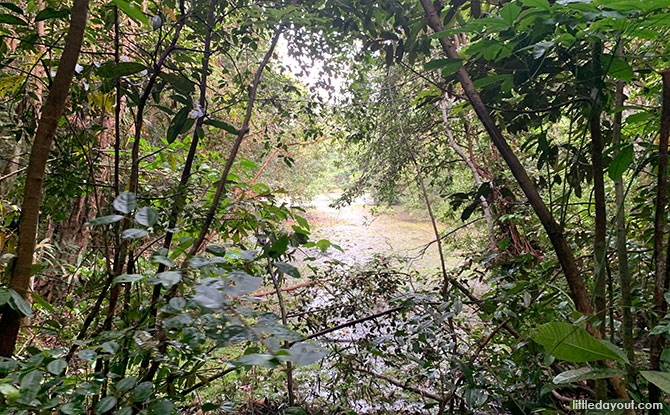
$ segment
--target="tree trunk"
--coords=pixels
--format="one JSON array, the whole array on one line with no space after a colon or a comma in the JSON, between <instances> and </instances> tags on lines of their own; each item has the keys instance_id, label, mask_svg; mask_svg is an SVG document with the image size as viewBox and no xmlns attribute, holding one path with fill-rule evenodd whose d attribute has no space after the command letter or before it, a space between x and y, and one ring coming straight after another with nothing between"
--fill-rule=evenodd
<instances>
[{"instance_id":1,"label":"tree trunk","mask_svg":"<svg viewBox=\"0 0 670 415\"><path fill-rule=\"evenodd\" d=\"M624 349L631 363L628 367L629 382L633 379L634 373L634 362L635 358L633 344L633 322L631 310L632 305L631 278L628 262L627 239L627 235L624 205L624 194L623 177L621 176L614 181L615 189L616 217L616 246L618 261L618 274L621 292L621 307L622 321L621 333ZM614 119L612 137L612 145L615 147L621 143L622 111L618 111L615 115ZM621 108L624 103L623 82L616 82L615 101L615 108ZM614 153L614 158L620 152L617 148Z\"/></svg>"},{"instance_id":2,"label":"tree trunk","mask_svg":"<svg viewBox=\"0 0 670 415\"><path fill-rule=\"evenodd\" d=\"M34 138L27 172L19 231L19 238L16 257L10 282L10 288L18 292L22 297L27 298L33 260L36 234L38 225L42 185L46 164L56 130L63 111L72 81L76 64L79 56L86 24L89 0L75 0L71 12L71 20L65 45L49 95L42 109L39 125ZM16 342L21 321L21 315L6 305L0 318L0 356L12 356Z\"/></svg>"},{"instance_id":3,"label":"tree trunk","mask_svg":"<svg viewBox=\"0 0 670 415\"><path fill-rule=\"evenodd\" d=\"M525 169L503 136L501 131L493 119L464 67L461 67L457 73L462 87L469 101L499 152L507 164L543 226L552 244L561 265L569 287L571 296L577 310L587 316L592 314L588 293L572 252L560 226L556 222L547 208ZM444 32L444 27L434 6L429 0L420 0L425 11L429 26L436 32ZM449 59L461 59L449 38L443 37L438 40ZM628 394L620 378L612 377L610 382L618 397L622 399L628 399ZM592 325L587 323L587 328L592 335L600 338L600 332L593 329ZM605 365L612 366L612 362L607 361Z\"/></svg>"},{"instance_id":4,"label":"tree trunk","mask_svg":"<svg viewBox=\"0 0 670 415\"><path fill-rule=\"evenodd\" d=\"M468 166L472 172L474 181L478 187L482 185L482 180L474 162L456 142L454 138L448 122L446 102L443 99L440 103L443 121L449 142L449 144L452 148ZM493 220L488 202L483 195L479 198L487 225L490 251L496 250L496 241Z\"/></svg>"},{"instance_id":5,"label":"tree trunk","mask_svg":"<svg viewBox=\"0 0 670 415\"><path fill-rule=\"evenodd\" d=\"M606 333L606 311L607 307L606 290L606 262L607 258L606 245L607 221L602 152L604 147L601 126L600 89L600 85L598 81L601 77L600 65L597 60L599 55L599 45L593 44L593 73L596 74L594 81L593 94L594 100L591 104L591 113L589 119L589 128L591 136L591 154L594 196L594 210L595 214L594 225L593 255L594 261L594 275L593 302L596 316L600 322L599 331L603 339ZM596 384L596 392L597 398L602 400L607 399L607 386L604 379L597 379Z\"/></svg>"},{"instance_id":6,"label":"tree trunk","mask_svg":"<svg viewBox=\"0 0 670 415\"><path fill-rule=\"evenodd\" d=\"M510 169L546 231L565 274L572 298L578 311L585 315L591 315L592 311L588 294L579 270L562 230L551 215L526 171L505 139L487 109L465 69L461 67L457 73L463 89L469 101L493 142ZM434 6L429 0L420 0L425 11L430 27L436 32L444 32L444 27ZM449 38L444 37L439 39L441 46L449 59L461 59Z\"/></svg>"},{"instance_id":7,"label":"tree trunk","mask_svg":"<svg viewBox=\"0 0 670 415\"><path fill-rule=\"evenodd\" d=\"M659 143L658 162L657 195L654 228L655 285L653 294L654 310L652 328L664 316L666 307L664 299L666 271L666 258L664 250L664 235L667 183L668 138L670 131L670 67L662 72L663 88L663 97ZM660 359L663 346L662 335L652 335L650 345L650 370L657 372L660 368ZM649 382L649 402L660 402L660 390L653 384ZM650 410L650 414L657 414L659 410Z\"/></svg>"}]
</instances>

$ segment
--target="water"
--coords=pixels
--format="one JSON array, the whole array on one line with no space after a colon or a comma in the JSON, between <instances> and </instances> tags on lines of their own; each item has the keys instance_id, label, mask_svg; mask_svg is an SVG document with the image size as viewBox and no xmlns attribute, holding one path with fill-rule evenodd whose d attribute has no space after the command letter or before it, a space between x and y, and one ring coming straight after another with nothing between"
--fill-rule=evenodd
<instances>
[{"instance_id":1,"label":"water","mask_svg":"<svg viewBox=\"0 0 670 415\"><path fill-rule=\"evenodd\" d=\"M306 206L307 212L306 216L312 228L312 240L326 239L342 248L344 253L331 248L328 253L329 257L348 264L365 262L375 254L400 257L408 261L408 265L425 272L438 272L440 267L439 254L435 242L422 254L424 247L436 239L429 218L416 214L410 214L397 207L376 209L370 197L361 197L348 206L337 209L330 206L337 198L339 194L324 194L316 197ZM453 253L446 258L448 268L458 263L458 253Z\"/></svg>"}]
</instances>

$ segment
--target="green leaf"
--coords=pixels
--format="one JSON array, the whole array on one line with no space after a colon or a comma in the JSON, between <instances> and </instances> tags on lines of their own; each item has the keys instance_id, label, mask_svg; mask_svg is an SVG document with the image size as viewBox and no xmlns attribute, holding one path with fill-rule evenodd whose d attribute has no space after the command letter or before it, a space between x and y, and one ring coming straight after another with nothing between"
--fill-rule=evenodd
<instances>
[{"instance_id":1,"label":"green leaf","mask_svg":"<svg viewBox=\"0 0 670 415\"><path fill-rule=\"evenodd\" d=\"M88 222L87 226L91 226L104 225L114 223L119 221L123 219L125 217L124 216L114 214L116 215L109 215L95 218Z\"/></svg>"},{"instance_id":2,"label":"green leaf","mask_svg":"<svg viewBox=\"0 0 670 415\"><path fill-rule=\"evenodd\" d=\"M310 343L298 342L300 343L296 343L290 347L289 351L295 362L297 366L303 366L310 365L320 360L327 355L327 352L323 349L316 346Z\"/></svg>"},{"instance_id":3,"label":"green leaf","mask_svg":"<svg viewBox=\"0 0 670 415\"><path fill-rule=\"evenodd\" d=\"M467 404L471 407L479 407L483 405L488 399L488 395L484 389L478 388L467 388L464 392L464 397Z\"/></svg>"},{"instance_id":4,"label":"green leaf","mask_svg":"<svg viewBox=\"0 0 670 415\"><path fill-rule=\"evenodd\" d=\"M97 354L94 350L89 349L85 349L78 352L77 356L82 360L89 362L92 362L96 360Z\"/></svg>"},{"instance_id":5,"label":"green leaf","mask_svg":"<svg viewBox=\"0 0 670 415\"><path fill-rule=\"evenodd\" d=\"M149 415L169 415L173 413L175 406L170 400L166 399L161 399L153 404L149 409Z\"/></svg>"},{"instance_id":6,"label":"green leaf","mask_svg":"<svg viewBox=\"0 0 670 415\"><path fill-rule=\"evenodd\" d=\"M20 18L10 14L9 14L4 13L0 14L0 24L5 24L16 25L27 26L28 24L27 22Z\"/></svg>"},{"instance_id":7,"label":"green leaf","mask_svg":"<svg viewBox=\"0 0 670 415\"><path fill-rule=\"evenodd\" d=\"M546 0L522 0L522 3L526 6L535 7L539 8L543 10L550 10L550 3Z\"/></svg>"},{"instance_id":8,"label":"green leaf","mask_svg":"<svg viewBox=\"0 0 670 415\"><path fill-rule=\"evenodd\" d=\"M557 384L561 384L575 382L583 380L588 380L609 378L614 376L618 376L623 374L621 370L606 368L601 368L583 367L581 368L565 371L559 374L553 379L553 383Z\"/></svg>"},{"instance_id":9,"label":"green leaf","mask_svg":"<svg viewBox=\"0 0 670 415\"><path fill-rule=\"evenodd\" d=\"M150 207L144 207L140 209L135 213L135 220L140 224L144 226L151 227L156 223L158 218L158 214L156 210Z\"/></svg>"},{"instance_id":10,"label":"green leaf","mask_svg":"<svg viewBox=\"0 0 670 415\"><path fill-rule=\"evenodd\" d=\"M641 374L646 380L655 385L665 393L670 394L670 373L665 372L653 371L640 371Z\"/></svg>"},{"instance_id":11,"label":"green leaf","mask_svg":"<svg viewBox=\"0 0 670 415\"><path fill-rule=\"evenodd\" d=\"M289 240L288 235L282 234L274 241L267 251L267 255L272 258L277 258L282 255L287 251Z\"/></svg>"},{"instance_id":12,"label":"green leaf","mask_svg":"<svg viewBox=\"0 0 670 415\"><path fill-rule=\"evenodd\" d=\"M127 214L131 212L136 208L137 204L136 197L134 193L130 192L123 192L118 195L113 202L113 207L118 211Z\"/></svg>"},{"instance_id":13,"label":"green leaf","mask_svg":"<svg viewBox=\"0 0 670 415\"><path fill-rule=\"evenodd\" d=\"M612 55L603 54L600 58L601 63L602 67L607 73L609 75L616 79L623 81L628 82L632 80L634 76L634 72L627 62L619 58Z\"/></svg>"},{"instance_id":14,"label":"green leaf","mask_svg":"<svg viewBox=\"0 0 670 415\"><path fill-rule=\"evenodd\" d=\"M188 95L193 92L195 88L194 83L187 78L180 74L177 75L165 72L161 72L159 77L172 86L175 90L179 91Z\"/></svg>"},{"instance_id":15,"label":"green leaf","mask_svg":"<svg viewBox=\"0 0 670 415\"><path fill-rule=\"evenodd\" d=\"M225 286L223 293L230 296L239 296L249 294L257 290L262 282L262 278L256 277L248 274L242 271L233 271L225 278Z\"/></svg>"},{"instance_id":16,"label":"green leaf","mask_svg":"<svg viewBox=\"0 0 670 415\"><path fill-rule=\"evenodd\" d=\"M216 128L222 129L230 133L231 134L236 135L238 134L238 130L233 126L223 121L217 120L213 120L209 119L205 121L204 120L204 124L212 126Z\"/></svg>"},{"instance_id":17,"label":"green leaf","mask_svg":"<svg viewBox=\"0 0 670 415\"><path fill-rule=\"evenodd\" d=\"M141 72L147 68L143 64L135 62L121 62L117 63L113 62L106 62L100 66L97 70L98 75L104 78L114 79L120 77L129 76Z\"/></svg>"},{"instance_id":18,"label":"green leaf","mask_svg":"<svg viewBox=\"0 0 670 415\"><path fill-rule=\"evenodd\" d=\"M29 372L23 376L20 382L20 388L23 392L23 390L39 390L41 382L43 378L44 372L38 370L34 370Z\"/></svg>"},{"instance_id":19,"label":"green leaf","mask_svg":"<svg viewBox=\"0 0 670 415\"><path fill-rule=\"evenodd\" d=\"M60 18L66 17L70 15L70 9L55 9L50 7L46 7L46 8L42 10L37 14L35 18L35 22L37 22L49 19Z\"/></svg>"},{"instance_id":20,"label":"green leaf","mask_svg":"<svg viewBox=\"0 0 670 415\"><path fill-rule=\"evenodd\" d=\"M103 350L111 354L116 354L120 349L120 345L115 341L106 341L108 342L104 342L101 346L102 350Z\"/></svg>"},{"instance_id":21,"label":"green leaf","mask_svg":"<svg viewBox=\"0 0 670 415\"><path fill-rule=\"evenodd\" d=\"M454 73L459 70L463 63L463 59L435 59L428 62L424 65L424 69L428 71L438 69L442 69L442 74L446 76Z\"/></svg>"},{"instance_id":22,"label":"green leaf","mask_svg":"<svg viewBox=\"0 0 670 415\"><path fill-rule=\"evenodd\" d=\"M131 398L133 402L140 402L144 401L152 394L153 390L153 383L148 381L139 383L132 393Z\"/></svg>"},{"instance_id":23,"label":"green leaf","mask_svg":"<svg viewBox=\"0 0 670 415\"><path fill-rule=\"evenodd\" d=\"M628 169L632 162L634 157L634 150L632 145L627 145L621 149L619 153L614 157L610 164L608 168L608 175L612 180L616 180L622 176L624 172Z\"/></svg>"},{"instance_id":24,"label":"green leaf","mask_svg":"<svg viewBox=\"0 0 670 415\"><path fill-rule=\"evenodd\" d=\"M123 0L112 0L112 3L115 5L131 18L137 22L147 24L145 25L150 26L150 24L147 18L142 11L138 8L136 4L127 2Z\"/></svg>"},{"instance_id":25,"label":"green leaf","mask_svg":"<svg viewBox=\"0 0 670 415\"><path fill-rule=\"evenodd\" d=\"M521 11L521 7L513 2L509 2L504 5L500 11L500 15L504 21L510 25L512 25L518 16Z\"/></svg>"},{"instance_id":26,"label":"green leaf","mask_svg":"<svg viewBox=\"0 0 670 415\"><path fill-rule=\"evenodd\" d=\"M180 271L166 271L157 274L153 279L158 283L159 283L165 287L168 287L176 284L180 281L182 277Z\"/></svg>"},{"instance_id":27,"label":"green leaf","mask_svg":"<svg viewBox=\"0 0 670 415\"><path fill-rule=\"evenodd\" d=\"M61 359L51 361L48 365L47 363L47 369L51 374L56 375L60 375L64 371L67 366L67 362L65 360Z\"/></svg>"},{"instance_id":28,"label":"green leaf","mask_svg":"<svg viewBox=\"0 0 670 415\"><path fill-rule=\"evenodd\" d=\"M574 362L584 362L602 360L621 360L621 356L594 338L585 330L568 323L556 322L543 324L532 335L533 340L544 347L546 351L559 359Z\"/></svg>"},{"instance_id":29,"label":"green leaf","mask_svg":"<svg viewBox=\"0 0 670 415\"><path fill-rule=\"evenodd\" d=\"M276 262L275 265L280 271L295 278L301 278L301 276L297 268L294 266L287 263L281 262Z\"/></svg>"},{"instance_id":30,"label":"green leaf","mask_svg":"<svg viewBox=\"0 0 670 415\"><path fill-rule=\"evenodd\" d=\"M475 87L480 88L499 82L513 79L513 75L509 74L500 74L498 75L488 75L482 78L476 79L473 83Z\"/></svg>"},{"instance_id":31,"label":"green leaf","mask_svg":"<svg viewBox=\"0 0 670 415\"><path fill-rule=\"evenodd\" d=\"M179 134L181 134L188 120L189 120L188 115L192 107L186 106L175 115L168 129L166 138L168 143L173 143Z\"/></svg>"},{"instance_id":32,"label":"green leaf","mask_svg":"<svg viewBox=\"0 0 670 415\"><path fill-rule=\"evenodd\" d=\"M8 383L0 383L0 392L10 404L14 402L18 399L20 394L19 389Z\"/></svg>"},{"instance_id":33,"label":"green leaf","mask_svg":"<svg viewBox=\"0 0 670 415\"><path fill-rule=\"evenodd\" d=\"M27 317L32 318L33 314L31 307L17 292L12 289L9 289L10 297L9 303L11 308L19 312L23 315Z\"/></svg>"},{"instance_id":34,"label":"green leaf","mask_svg":"<svg viewBox=\"0 0 670 415\"><path fill-rule=\"evenodd\" d=\"M23 15L24 15L24 13L22 9L16 5L12 3L6 2L0 2L0 6L4 7L18 14Z\"/></svg>"},{"instance_id":35,"label":"green leaf","mask_svg":"<svg viewBox=\"0 0 670 415\"><path fill-rule=\"evenodd\" d=\"M232 363L239 366L259 366L271 368L274 368L278 366L278 362L276 360L273 355L269 354L251 353L253 354L247 354L240 357Z\"/></svg>"},{"instance_id":36,"label":"green leaf","mask_svg":"<svg viewBox=\"0 0 670 415\"><path fill-rule=\"evenodd\" d=\"M113 283L113 284L124 283L132 283L143 279L144 277L143 275L137 274L123 274L114 278Z\"/></svg>"},{"instance_id":37,"label":"green leaf","mask_svg":"<svg viewBox=\"0 0 670 415\"><path fill-rule=\"evenodd\" d=\"M115 397L111 396L107 396L107 397L101 399L98 403L95 408L95 414L102 414L109 411L117 404L117 400Z\"/></svg>"},{"instance_id":38,"label":"green leaf","mask_svg":"<svg viewBox=\"0 0 670 415\"><path fill-rule=\"evenodd\" d=\"M225 256L226 250L224 246L216 245L207 245L206 250L206 252L210 253L216 256Z\"/></svg>"},{"instance_id":39,"label":"green leaf","mask_svg":"<svg viewBox=\"0 0 670 415\"><path fill-rule=\"evenodd\" d=\"M122 379L116 383L115 387L116 391L120 391L121 392L130 390L134 388L137 383L137 378L134 376L130 377L129 377Z\"/></svg>"},{"instance_id":40,"label":"green leaf","mask_svg":"<svg viewBox=\"0 0 670 415\"><path fill-rule=\"evenodd\" d=\"M132 229L127 229L122 232L121 237L123 239L138 239L148 235L147 231L143 229L131 228Z\"/></svg>"}]
</instances>

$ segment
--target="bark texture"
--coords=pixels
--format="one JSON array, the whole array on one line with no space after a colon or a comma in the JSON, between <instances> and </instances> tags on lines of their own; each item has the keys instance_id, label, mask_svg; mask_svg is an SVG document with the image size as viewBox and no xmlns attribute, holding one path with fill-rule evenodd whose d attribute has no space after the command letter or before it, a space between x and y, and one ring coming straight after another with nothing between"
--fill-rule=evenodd
<instances>
[{"instance_id":1,"label":"bark texture","mask_svg":"<svg viewBox=\"0 0 670 415\"><path fill-rule=\"evenodd\" d=\"M10 288L16 291L24 298L28 298L28 294L38 224L43 180L46 164L56 130L67 99L80 52L87 20L89 0L75 0L71 12L71 20L65 45L49 95L42 109L39 125L34 138L28 165L19 231L19 237L15 262L10 282ZM21 315L9 307L3 307L0 319L0 356L12 356L21 323Z\"/></svg>"}]
</instances>

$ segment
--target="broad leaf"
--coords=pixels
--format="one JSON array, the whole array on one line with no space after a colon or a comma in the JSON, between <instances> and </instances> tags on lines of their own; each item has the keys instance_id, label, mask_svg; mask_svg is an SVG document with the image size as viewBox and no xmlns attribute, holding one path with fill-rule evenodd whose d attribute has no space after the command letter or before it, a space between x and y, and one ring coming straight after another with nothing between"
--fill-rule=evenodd
<instances>
[{"instance_id":1,"label":"broad leaf","mask_svg":"<svg viewBox=\"0 0 670 415\"><path fill-rule=\"evenodd\" d=\"M632 145L627 145L621 149L619 153L613 158L608 168L608 175L612 180L616 180L622 176L624 172L628 169L632 162L634 157L634 150Z\"/></svg>"},{"instance_id":2,"label":"broad leaf","mask_svg":"<svg viewBox=\"0 0 670 415\"><path fill-rule=\"evenodd\" d=\"M4 13L0 14L0 24L5 24L16 25L27 26L28 24L27 22L20 18L10 14L9 14Z\"/></svg>"},{"instance_id":3,"label":"broad leaf","mask_svg":"<svg viewBox=\"0 0 670 415\"><path fill-rule=\"evenodd\" d=\"M553 379L553 383L558 384L569 383L584 380L602 379L621 375L624 373L619 370L607 368L601 368L583 367L581 368L565 371L559 374Z\"/></svg>"},{"instance_id":4,"label":"broad leaf","mask_svg":"<svg viewBox=\"0 0 670 415\"><path fill-rule=\"evenodd\" d=\"M32 318L33 314L31 306L13 289L9 289L10 297L9 303L12 308L27 317Z\"/></svg>"},{"instance_id":5,"label":"broad leaf","mask_svg":"<svg viewBox=\"0 0 670 415\"><path fill-rule=\"evenodd\" d=\"M123 239L138 239L148 235L147 231L143 229L131 228L132 229L127 229L122 232L121 237Z\"/></svg>"},{"instance_id":6,"label":"broad leaf","mask_svg":"<svg viewBox=\"0 0 670 415\"><path fill-rule=\"evenodd\" d=\"M48 365L47 363L47 369L51 374L56 375L60 375L64 371L67 366L67 364L65 360L61 359L51 361Z\"/></svg>"},{"instance_id":7,"label":"broad leaf","mask_svg":"<svg viewBox=\"0 0 670 415\"><path fill-rule=\"evenodd\" d=\"M135 213L135 220L140 224L144 226L151 227L156 223L158 218L158 214L156 210L150 207L144 207L140 209Z\"/></svg>"},{"instance_id":8,"label":"broad leaf","mask_svg":"<svg viewBox=\"0 0 670 415\"><path fill-rule=\"evenodd\" d=\"M150 24L147 18L137 5L133 2L128 2L124 0L112 0L112 3L120 9L126 14L134 20L138 22L143 23L149 26Z\"/></svg>"},{"instance_id":9,"label":"broad leaf","mask_svg":"<svg viewBox=\"0 0 670 415\"><path fill-rule=\"evenodd\" d=\"M91 226L104 225L114 223L119 221L123 219L125 217L121 215L106 215L108 216L104 216L95 218L88 222L88 225Z\"/></svg>"},{"instance_id":10,"label":"broad leaf","mask_svg":"<svg viewBox=\"0 0 670 415\"><path fill-rule=\"evenodd\" d=\"M281 262L276 262L275 265L280 271L295 278L301 278L301 276L297 268L287 263Z\"/></svg>"},{"instance_id":11,"label":"broad leaf","mask_svg":"<svg viewBox=\"0 0 670 415\"><path fill-rule=\"evenodd\" d=\"M107 396L107 397L101 399L98 403L95 408L95 414L103 414L109 411L116 405L117 401L116 397L111 396Z\"/></svg>"},{"instance_id":12,"label":"broad leaf","mask_svg":"<svg viewBox=\"0 0 670 415\"><path fill-rule=\"evenodd\" d=\"M447 76L452 74L459 70L463 63L462 59L436 59L428 62L424 65L424 69L429 71L432 70L441 69L443 75Z\"/></svg>"},{"instance_id":13,"label":"broad leaf","mask_svg":"<svg viewBox=\"0 0 670 415\"><path fill-rule=\"evenodd\" d=\"M48 7L38 12L35 18L35 22L37 22L49 19L68 17L70 13L70 9L56 9Z\"/></svg>"},{"instance_id":14,"label":"broad leaf","mask_svg":"<svg viewBox=\"0 0 670 415\"><path fill-rule=\"evenodd\" d=\"M143 279L144 277L143 275L137 274L123 274L118 276L113 280L113 284L124 283L130 283L138 281Z\"/></svg>"},{"instance_id":15,"label":"broad leaf","mask_svg":"<svg viewBox=\"0 0 670 415\"><path fill-rule=\"evenodd\" d=\"M114 208L118 211L127 214L131 212L136 208L137 204L136 197L134 193L130 192L123 192L118 195L115 199L113 203Z\"/></svg>"},{"instance_id":16,"label":"broad leaf","mask_svg":"<svg viewBox=\"0 0 670 415\"><path fill-rule=\"evenodd\" d=\"M652 371L640 371L641 374L646 380L655 385L664 392L670 394L670 373L666 372Z\"/></svg>"},{"instance_id":17,"label":"broad leaf","mask_svg":"<svg viewBox=\"0 0 670 415\"><path fill-rule=\"evenodd\" d=\"M327 355L326 351L310 343L299 342L290 347L289 351L295 362L297 366L303 366L310 365L320 360Z\"/></svg>"},{"instance_id":18,"label":"broad leaf","mask_svg":"<svg viewBox=\"0 0 670 415\"><path fill-rule=\"evenodd\" d=\"M147 68L143 65L136 62L121 62L117 63L113 62L108 62L103 64L97 69L97 73L104 78L110 78L112 79L121 77L128 76L141 72Z\"/></svg>"},{"instance_id":19,"label":"broad leaf","mask_svg":"<svg viewBox=\"0 0 670 415\"><path fill-rule=\"evenodd\" d=\"M620 355L612 350L608 347L594 338L585 330L568 323L556 322L543 324L532 334L532 339L543 346L547 352L559 359L574 362L583 362L603 360L621 360Z\"/></svg>"}]
</instances>

